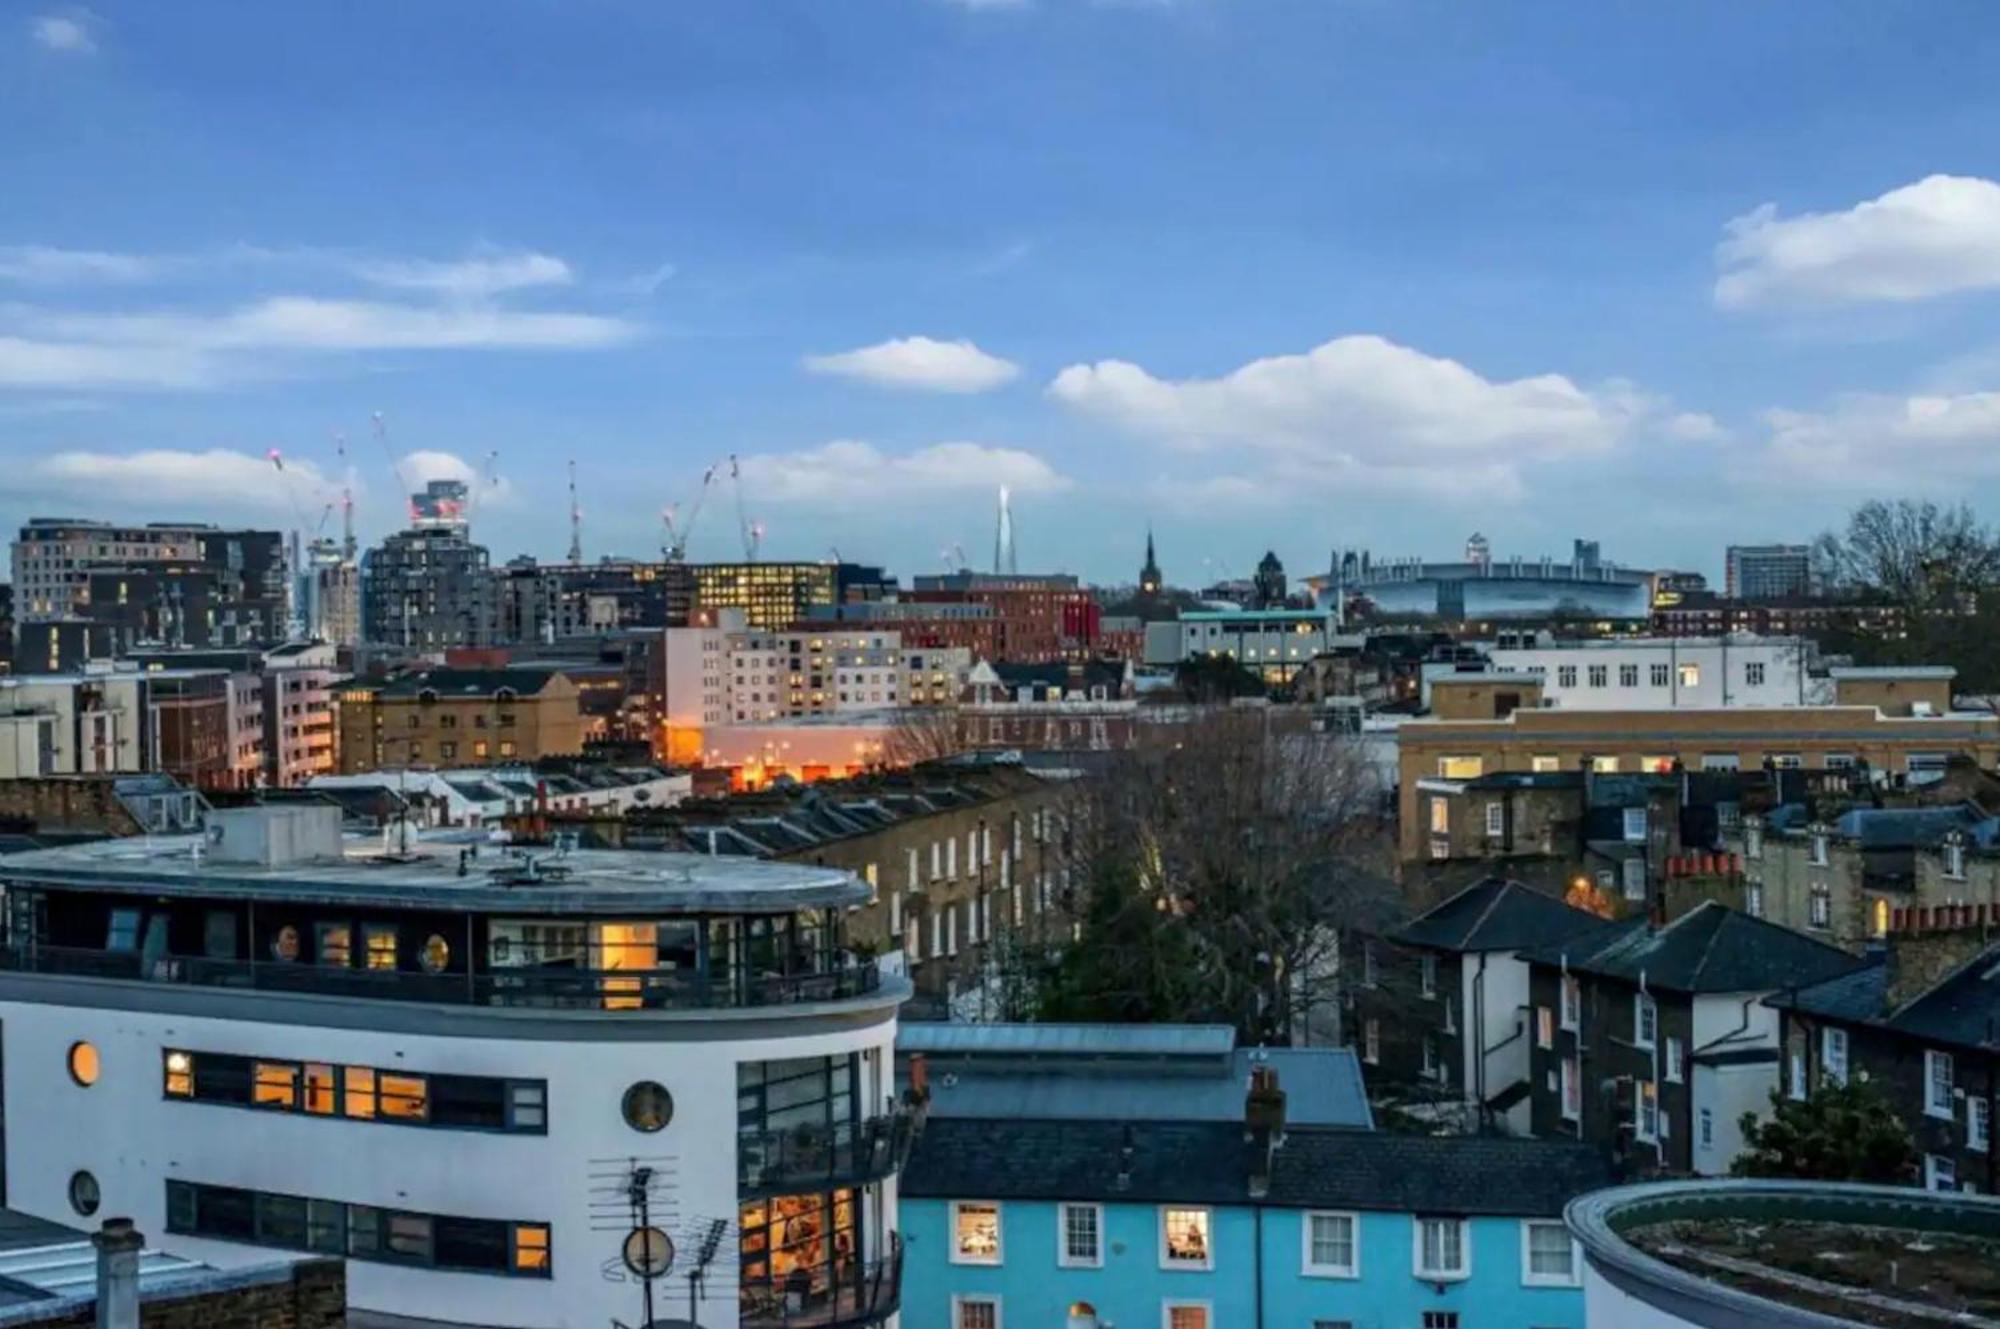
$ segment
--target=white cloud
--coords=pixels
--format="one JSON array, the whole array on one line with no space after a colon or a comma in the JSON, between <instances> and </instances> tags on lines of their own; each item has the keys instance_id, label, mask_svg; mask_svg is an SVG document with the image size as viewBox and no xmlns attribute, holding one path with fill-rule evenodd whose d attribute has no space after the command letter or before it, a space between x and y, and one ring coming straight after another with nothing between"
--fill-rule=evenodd
<instances>
[{"instance_id":1,"label":"white cloud","mask_svg":"<svg viewBox=\"0 0 2000 1329\"><path fill-rule=\"evenodd\" d=\"M606 283L603 288L613 294L637 298L650 298L656 294L662 285L671 280L678 274L678 267L672 263L662 263L649 270Z\"/></svg>"},{"instance_id":2,"label":"white cloud","mask_svg":"<svg viewBox=\"0 0 2000 1329\"><path fill-rule=\"evenodd\" d=\"M0 281L26 285L47 286L89 283L133 283L149 280L161 272L167 261L150 256L66 249L28 244L24 246L0 246Z\"/></svg>"},{"instance_id":3,"label":"white cloud","mask_svg":"<svg viewBox=\"0 0 2000 1329\"><path fill-rule=\"evenodd\" d=\"M136 346L107 346L56 342L0 335L0 388L111 388L128 387L185 389L206 386L215 379L215 368L200 352L168 345Z\"/></svg>"},{"instance_id":4,"label":"white cloud","mask_svg":"<svg viewBox=\"0 0 2000 1329\"><path fill-rule=\"evenodd\" d=\"M98 50L95 35L97 18L88 10L76 8L37 16L31 22L31 31L38 44L48 50L72 54L92 54Z\"/></svg>"},{"instance_id":5,"label":"white cloud","mask_svg":"<svg viewBox=\"0 0 2000 1329\"><path fill-rule=\"evenodd\" d=\"M490 454L479 467L451 452L419 449L403 455L397 463L397 474L413 491L422 490L431 480L448 479L461 481L468 486L470 503L475 513L481 507L512 505L518 493L501 469L498 454Z\"/></svg>"},{"instance_id":6,"label":"white cloud","mask_svg":"<svg viewBox=\"0 0 2000 1329\"><path fill-rule=\"evenodd\" d=\"M1337 338L1302 354L1257 359L1217 379L1161 380L1136 364L1114 360L1068 366L1047 389L1057 402L1150 441L1191 454L1228 449L1278 485L1349 485L1400 493L1460 493L1483 488L1503 496L1519 492L1522 464L1604 453L1655 412L1654 402L1623 383L1590 392L1556 373L1507 381L1490 381L1458 362L1427 355L1374 335Z\"/></svg>"},{"instance_id":7,"label":"white cloud","mask_svg":"<svg viewBox=\"0 0 2000 1329\"><path fill-rule=\"evenodd\" d=\"M155 449L126 453L87 450L63 451L28 463L15 471L23 490L42 497L74 500L80 505L109 505L154 511L178 506L194 512L218 508L264 514L275 520L293 520L299 505L320 501L338 486L309 460L287 459L282 474L266 454L218 448L201 451Z\"/></svg>"},{"instance_id":8,"label":"white cloud","mask_svg":"<svg viewBox=\"0 0 2000 1329\"><path fill-rule=\"evenodd\" d=\"M510 291L543 286L569 286L575 276L565 260L542 253L527 252L483 254L452 262L416 259L359 259L353 264L356 275L373 284L399 289L427 292L456 299L482 299Z\"/></svg>"},{"instance_id":9,"label":"white cloud","mask_svg":"<svg viewBox=\"0 0 2000 1329\"><path fill-rule=\"evenodd\" d=\"M1020 494L1053 492L1067 488L1071 482L1038 456L1022 450L967 442L943 442L901 455L889 455L865 441L837 440L816 448L786 453L748 455L740 458L744 487L759 502L800 505L886 502L956 493L991 492L1003 485Z\"/></svg>"},{"instance_id":10,"label":"white cloud","mask_svg":"<svg viewBox=\"0 0 2000 1329\"><path fill-rule=\"evenodd\" d=\"M1791 486L1869 493L1895 490L1961 489L1970 478L2000 475L2000 392L1904 396L1851 393L1820 412L1774 408L1763 417L1770 432L1765 448L1751 463L1766 478Z\"/></svg>"},{"instance_id":11,"label":"white cloud","mask_svg":"<svg viewBox=\"0 0 2000 1329\"><path fill-rule=\"evenodd\" d=\"M976 393L994 389L1014 379L1020 373L1016 364L981 350L969 340L941 341L920 335L891 340L847 352L806 356L804 363L809 372L853 378L888 387L954 393Z\"/></svg>"},{"instance_id":12,"label":"white cloud","mask_svg":"<svg viewBox=\"0 0 2000 1329\"><path fill-rule=\"evenodd\" d=\"M1716 303L1725 308L1864 302L1902 302L2000 286L2000 185L1987 179L1936 174L1838 212L1781 217L1772 203L1730 221L1716 255L1722 271L1713 290Z\"/></svg>"}]
</instances>

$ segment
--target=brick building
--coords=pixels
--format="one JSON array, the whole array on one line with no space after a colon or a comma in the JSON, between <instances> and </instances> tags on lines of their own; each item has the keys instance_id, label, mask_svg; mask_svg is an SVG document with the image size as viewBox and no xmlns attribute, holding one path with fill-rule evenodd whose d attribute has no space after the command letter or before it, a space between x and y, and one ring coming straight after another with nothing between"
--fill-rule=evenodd
<instances>
[{"instance_id":1,"label":"brick building","mask_svg":"<svg viewBox=\"0 0 2000 1329\"><path fill-rule=\"evenodd\" d=\"M384 683L347 686L338 695L338 767L343 775L408 766L465 767L520 764L544 758L580 755L588 732L575 685L561 671L529 668L490 670L444 668L409 675Z\"/></svg>"}]
</instances>

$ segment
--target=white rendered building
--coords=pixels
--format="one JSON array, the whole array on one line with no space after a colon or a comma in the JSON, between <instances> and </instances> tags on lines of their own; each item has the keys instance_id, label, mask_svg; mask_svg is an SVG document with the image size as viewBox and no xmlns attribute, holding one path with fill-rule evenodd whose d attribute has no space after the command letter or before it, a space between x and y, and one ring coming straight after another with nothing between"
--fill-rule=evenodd
<instances>
[{"instance_id":1,"label":"white rendered building","mask_svg":"<svg viewBox=\"0 0 2000 1329\"><path fill-rule=\"evenodd\" d=\"M922 1108L893 1097L895 1012L908 987L843 949L840 923L869 888L839 870L722 858L612 851L519 854L469 834L385 856L380 838L342 842L334 809L275 804L213 815L205 836L98 842L0 859L10 925L0 964L6 1203L19 1211L70 1222L98 1211L130 1217L167 1250L226 1269L268 1262L270 1248L347 1256L349 1304L360 1314L525 1329L687 1323L713 1329L892 1324L901 1291L896 1179Z\"/></svg>"},{"instance_id":2,"label":"white rendered building","mask_svg":"<svg viewBox=\"0 0 2000 1329\"><path fill-rule=\"evenodd\" d=\"M1715 638L1642 638L1566 641L1542 639L1529 644L1496 643L1486 651L1492 668L1503 673L1530 673L1542 679L1545 704L1567 709L1624 711L1709 708L1769 708L1825 704L1832 699L1828 683L1812 676L1813 645L1804 639L1740 635Z\"/></svg>"}]
</instances>

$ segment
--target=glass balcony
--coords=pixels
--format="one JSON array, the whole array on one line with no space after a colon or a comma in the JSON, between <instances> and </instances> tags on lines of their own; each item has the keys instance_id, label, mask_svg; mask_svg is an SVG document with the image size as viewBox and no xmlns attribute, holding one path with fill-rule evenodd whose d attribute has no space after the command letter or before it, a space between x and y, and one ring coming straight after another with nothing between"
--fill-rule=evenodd
<instances>
[{"instance_id":1,"label":"glass balcony","mask_svg":"<svg viewBox=\"0 0 2000 1329\"><path fill-rule=\"evenodd\" d=\"M740 1293L738 1322L742 1329L853 1329L881 1324L900 1309L901 1237L891 1233L887 1255L870 1262L836 1262L810 1273L800 1269L781 1287L745 1286Z\"/></svg>"},{"instance_id":2,"label":"glass balcony","mask_svg":"<svg viewBox=\"0 0 2000 1329\"><path fill-rule=\"evenodd\" d=\"M881 987L880 971L872 959L802 974L725 971L697 975L683 971L605 970L517 967L498 973L423 973L410 970L377 970L277 961L223 960L171 955L148 959L139 952L22 945L0 947L0 970L69 976L462 1005L624 1011L741 1008L846 1000L871 994Z\"/></svg>"},{"instance_id":3,"label":"glass balcony","mask_svg":"<svg viewBox=\"0 0 2000 1329\"><path fill-rule=\"evenodd\" d=\"M926 1117L922 1107L905 1102L883 1115L847 1122L809 1125L738 1136L739 1198L746 1200L762 1196L862 1185L902 1171Z\"/></svg>"}]
</instances>

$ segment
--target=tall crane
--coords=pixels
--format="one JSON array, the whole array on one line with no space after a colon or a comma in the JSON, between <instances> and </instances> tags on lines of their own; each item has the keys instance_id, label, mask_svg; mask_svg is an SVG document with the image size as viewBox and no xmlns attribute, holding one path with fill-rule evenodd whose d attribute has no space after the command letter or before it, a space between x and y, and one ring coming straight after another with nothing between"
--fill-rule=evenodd
<instances>
[{"instance_id":1,"label":"tall crane","mask_svg":"<svg viewBox=\"0 0 2000 1329\"><path fill-rule=\"evenodd\" d=\"M582 515L577 494L576 465L573 459L568 462L568 491L569 495L570 541L567 556L568 563L573 566L581 565L583 558L581 534Z\"/></svg>"},{"instance_id":2,"label":"tall crane","mask_svg":"<svg viewBox=\"0 0 2000 1329\"><path fill-rule=\"evenodd\" d=\"M715 478L718 467L712 464L704 471L696 492L688 507L685 517L681 517L678 504L669 504L662 512L662 519L667 539L662 551L667 561L673 563L685 562L688 541Z\"/></svg>"},{"instance_id":3,"label":"tall crane","mask_svg":"<svg viewBox=\"0 0 2000 1329\"><path fill-rule=\"evenodd\" d=\"M738 457L732 453L728 458L729 471L734 493L737 515L746 561L756 562L764 532L763 523L752 521L746 513L740 467Z\"/></svg>"}]
</instances>

